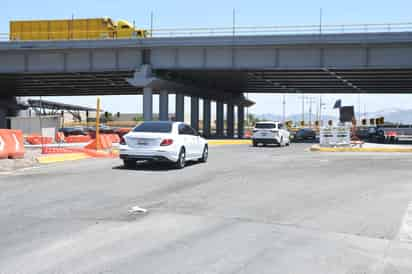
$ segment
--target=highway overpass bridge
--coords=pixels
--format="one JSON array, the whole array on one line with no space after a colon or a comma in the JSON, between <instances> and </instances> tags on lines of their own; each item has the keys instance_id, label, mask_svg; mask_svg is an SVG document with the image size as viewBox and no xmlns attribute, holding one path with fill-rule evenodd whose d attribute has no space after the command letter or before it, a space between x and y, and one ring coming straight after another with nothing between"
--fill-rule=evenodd
<instances>
[{"instance_id":1,"label":"highway overpass bridge","mask_svg":"<svg viewBox=\"0 0 412 274\"><path fill-rule=\"evenodd\" d=\"M412 31L388 31L375 32L269 35L170 37L122 40L54 41L12 42L0 42L0 74L1 100L5 102L16 96L45 96L143 94L143 109L145 119L152 120L152 93L160 93L160 119L168 119L168 94L176 93L176 120L184 119L184 96L191 96L191 124L198 129L199 111L199 98L203 99L204 134L210 134L211 101L216 101L217 119L217 135L224 135L224 104L227 104L227 135L234 136L235 112L237 112L238 134L243 135L244 107L253 104L244 97L245 93L412 93ZM0 111L0 122L4 119L7 109L3 107Z\"/></svg>"}]
</instances>

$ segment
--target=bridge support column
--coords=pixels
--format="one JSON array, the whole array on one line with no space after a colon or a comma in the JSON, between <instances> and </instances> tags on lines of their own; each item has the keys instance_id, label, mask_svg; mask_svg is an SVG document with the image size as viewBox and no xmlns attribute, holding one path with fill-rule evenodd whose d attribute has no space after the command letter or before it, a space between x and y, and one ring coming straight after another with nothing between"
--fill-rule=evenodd
<instances>
[{"instance_id":1,"label":"bridge support column","mask_svg":"<svg viewBox=\"0 0 412 274\"><path fill-rule=\"evenodd\" d=\"M169 119L168 111L169 107L168 100L168 91L166 91L162 90L161 92L160 90L159 103L159 120L164 121L168 121Z\"/></svg>"},{"instance_id":2,"label":"bridge support column","mask_svg":"<svg viewBox=\"0 0 412 274\"><path fill-rule=\"evenodd\" d=\"M219 101L217 101L216 104L216 136L219 137L223 137L224 135L224 106L223 102Z\"/></svg>"},{"instance_id":3,"label":"bridge support column","mask_svg":"<svg viewBox=\"0 0 412 274\"><path fill-rule=\"evenodd\" d=\"M144 121L149 121L153 120L153 104L152 89L150 88L144 88L143 91L143 117Z\"/></svg>"},{"instance_id":4,"label":"bridge support column","mask_svg":"<svg viewBox=\"0 0 412 274\"><path fill-rule=\"evenodd\" d=\"M8 111L7 107L3 106L0 105L0 129L4 129L7 128L7 123L6 119Z\"/></svg>"},{"instance_id":5,"label":"bridge support column","mask_svg":"<svg viewBox=\"0 0 412 274\"><path fill-rule=\"evenodd\" d=\"M227 104L227 136L231 138L235 137L234 136L234 105L232 104Z\"/></svg>"},{"instance_id":6,"label":"bridge support column","mask_svg":"<svg viewBox=\"0 0 412 274\"><path fill-rule=\"evenodd\" d=\"M211 129L210 131L211 121L211 104L210 99L205 99L204 97L203 102L203 136L206 137L210 137Z\"/></svg>"},{"instance_id":7,"label":"bridge support column","mask_svg":"<svg viewBox=\"0 0 412 274\"><path fill-rule=\"evenodd\" d=\"M199 98L194 96L192 96L191 99L191 127L195 129L197 132L199 129Z\"/></svg>"},{"instance_id":8,"label":"bridge support column","mask_svg":"<svg viewBox=\"0 0 412 274\"><path fill-rule=\"evenodd\" d=\"M238 129L237 134L238 132L238 138L243 138L244 136L244 107L242 106L238 106L238 110L237 114L238 118Z\"/></svg>"},{"instance_id":9,"label":"bridge support column","mask_svg":"<svg viewBox=\"0 0 412 274\"><path fill-rule=\"evenodd\" d=\"M176 93L176 121L183 122L184 122L184 94L182 93Z\"/></svg>"}]
</instances>

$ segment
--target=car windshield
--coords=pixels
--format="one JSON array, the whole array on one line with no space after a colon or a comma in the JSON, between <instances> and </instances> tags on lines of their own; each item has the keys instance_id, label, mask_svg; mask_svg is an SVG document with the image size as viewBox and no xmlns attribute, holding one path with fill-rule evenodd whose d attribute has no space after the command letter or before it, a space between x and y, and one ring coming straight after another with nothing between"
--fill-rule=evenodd
<instances>
[{"instance_id":1,"label":"car windshield","mask_svg":"<svg viewBox=\"0 0 412 274\"><path fill-rule=\"evenodd\" d=\"M164 122L145 122L141 124L134 129L133 132L144 132L163 133L170 133L172 130L172 123Z\"/></svg>"},{"instance_id":2,"label":"car windshield","mask_svg":"<svg viewBox=\"0 0 412 274\"><path fill-rule=\"evenodd\" d=\"M276 124L268 123L257 123L255 127L255 128L260 129L271 129L276 128Z\"/></svg>"}]
</instances>

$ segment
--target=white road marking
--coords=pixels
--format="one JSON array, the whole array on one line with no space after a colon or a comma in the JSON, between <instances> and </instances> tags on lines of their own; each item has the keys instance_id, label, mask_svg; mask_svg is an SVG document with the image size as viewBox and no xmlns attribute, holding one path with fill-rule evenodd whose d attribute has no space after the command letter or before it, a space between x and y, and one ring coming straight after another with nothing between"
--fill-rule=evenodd
<instances>
[{"instance_id":1,"label":"white road marking","mask_svg":"<svg viewBox=\"0 0 412 274\"><path fill-rule=\"evenodd\" d=\"M401 229L400 227L399 235L398 239L402 242L412 243L412 202L410 202L407 209L402 222Z\"/></svg>"},{"instance_id":2,"label":"white road marking","mask_svg":"<svg viewBox=\"0 0 412 274\"><path fill-rule=\"evenodd\" d=\"M147 213L147 209L142 208L138 206L133 206L132 208L127 211L132 214L135 213Z\"/></svg>"}]
</instances>

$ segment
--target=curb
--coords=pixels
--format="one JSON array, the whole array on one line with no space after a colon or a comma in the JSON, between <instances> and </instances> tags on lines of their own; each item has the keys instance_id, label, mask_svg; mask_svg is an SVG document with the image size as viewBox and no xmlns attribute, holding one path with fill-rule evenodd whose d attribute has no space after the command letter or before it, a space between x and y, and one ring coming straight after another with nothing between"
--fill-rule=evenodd
<instances>
[{"instance_id":1,"label":"curb","mask_svg":"<svg viewBox=\"0 0 412 274\"><path fill-rule=\"evenodd\" d=\"M44 156L37 157L37 161L41 164L46 164L62 162L69 161L73 161L91 158L93 158L85 153L71 153L69 154L60 154Z\"/></svg>"},{"instance_id":2,"label":"curb","mask_svg":"<svg viewBox=\"0 0 412 274\"><path fill-rule=\"evenodd\" d=\"M65 154L54 154L45 156L41 156L37 157L37 161L41 164L46 164L62 162L69 161L83 160L84 159L93 158L92 156L87 154L88 153L69 153ZM208 144L212 146L231 145L249 145L251 144L251 140L208 140ZM118 149L114 148L111 153L118 153Z\"/></svg>"},{"instance_id":3,"label":"curb","mask_svg":"<svg viewBox=\"0 0 412 274\"><path fill-rule=\"evenodd\" d=\"M412 153L412 148L349 148L342 148L336 148L320 147L316 145L310 148L310 151L315 152L391 152L400 153L398 152L408 153Z\"/></svg>"},{"instance_id":4,"label":"curb","mask_svg":"<svg viewBox=\"0 0 412 274\"><path fill-rule=\"evenodd\" d=\"M252 144L251 141L252 140L208 140L208 144L213 146L226 145L248 145Z\"/></svg>"}]
</instances>

